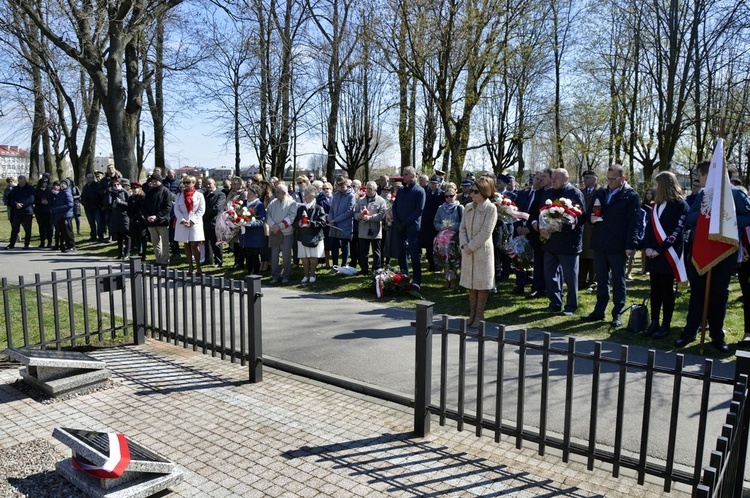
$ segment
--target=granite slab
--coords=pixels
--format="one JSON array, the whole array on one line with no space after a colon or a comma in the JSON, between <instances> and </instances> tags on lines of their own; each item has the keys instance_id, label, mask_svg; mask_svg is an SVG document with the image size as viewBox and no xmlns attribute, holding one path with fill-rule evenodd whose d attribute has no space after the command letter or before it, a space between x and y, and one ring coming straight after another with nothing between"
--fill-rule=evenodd
<instances>
[{"instance_id":1,"label":"granite slab","mask_svg":"<svg viewBox=\"0 0 750 498\"><path fill-rule=\"evenodd\" d=\"M108 458L109 452L109 445L106 433L86 430L65 428L54 428L53 436L71 449L74 454L96 466L102 466ZM177 465L155 452L150 450L126 436L130 453L131 461L126 471L131 472L158 473L166 474L171 472Z\"/></svg>"},{"instance_id":2,"label":"granite slab","mask_svg":"<svg viewBox=\"0 0 750 498\"><path fill-rule=\"evenodd\" d=\"M179 467L175 466L171 472L166 474L133 473L138 475L113 487L104 488L100 484L101 480L83 472L78 471L72 466L71 459L67 458L57 463L56 468L58 473L88 496L99 498L145 498L175 486L182 481L184 471Z\"/></svg>"},{"instance_id":3,"label":"granite slab","mask_svg":"<svg viewBox=\"0 0 750 498\"><path fill-rule=\"evenodd\" d=\"M106 368L106 363L83 353L70 351L42 350L38 350L26 348L6 348L5 354L25 365L32 367L46 367L72 369L86 369L93 370Z\"/></svg>"},{"instance_id":4,"label":"granite slab","mask_svg":"<svg viewBox=\"0 0 750 498\"><path fill-rule=\"evenodd\" d=\"M77 373L61 376L46 377L47 380L40 379L30 371L36 367L20 368L20 374L25 382L45 393L54 397L70 394L98 387L104 385L109 379L111 373L108 369L98 370L75 370Z\"/></svg>"}]
</instances>

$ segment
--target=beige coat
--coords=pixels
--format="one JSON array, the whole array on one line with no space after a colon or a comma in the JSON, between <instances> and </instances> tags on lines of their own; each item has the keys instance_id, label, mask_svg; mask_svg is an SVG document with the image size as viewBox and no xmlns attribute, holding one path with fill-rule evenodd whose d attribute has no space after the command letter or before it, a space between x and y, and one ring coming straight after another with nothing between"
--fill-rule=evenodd
<instances>
[{"instance_id":1,"label":"beige coat","mask_svg":"<svg viewBox=\"0 0 750 498\"><path fill-rule=\"evenodd\" d=\"M494 288L495 267L492 235L497 219L497 209L488 199L477 206L472 202L467 205L464 212L464 217L459 229L460 243L462 248L466 243L473 253L469 254L462 250L460 286L475 290L489 290Z\"/></svg>"}]
</instances>

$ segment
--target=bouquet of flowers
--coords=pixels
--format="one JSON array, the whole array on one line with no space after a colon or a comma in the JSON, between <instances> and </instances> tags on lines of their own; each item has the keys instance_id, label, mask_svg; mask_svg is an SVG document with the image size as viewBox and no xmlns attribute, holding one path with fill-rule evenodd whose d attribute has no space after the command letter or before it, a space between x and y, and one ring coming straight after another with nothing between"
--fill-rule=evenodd
<instances>
[{"instance_id":1,"label":"bouquet of flowers","mask_svg":"<svg viewBox=\"0 0 750 498\"><path fill-rule=\"evenodd\" d=\"M534 251L528 239L523 236L518 236L511 238L505 246L506 253L510 256L513 265L515 269L521 271L529 269L533 266L534 256Z\"/></svg>"},{"instance_id":2,"label":"bouquet of flowers","mask_svg":"<svg viewBox=\"0 0 750 498\"><path fill-rule=\"evenodd\" d=\"M434 252L435 258L446 272L451 272L447 277L449 277L460 268L461 252L456 239L456 233L453 229L449 220L445 220L444 227L437 235L434 240Z\"/></svg>"},{"instance_id":3,"label":"bouquet of flowers","mask_svg":"<svg viewBox=\"0 0 750 498\"><path fill-rule=\"evenodd\" d=\"M408 294L419 299L424 299L419 292L420 288L417 284L412 283L410 277L401 273L386 269L380 269L374 278L375 287L377 297L381 298L388 294Z\"/></svg>"},{"instance_id":4,"label":"bouquet of flowers","mask_svg":"<svg viewBox=\"0 0 750 498\"><path fill-rule=\"evenodd\" d=\"M528 220L529 215L520 211L515 203L510 199L495 193L492 198L492 203L496 205L498 216L498 220L503 223L511 223L516 220Z\"/></svg>"},{"instance_id":5,"label":"bouquet of flowers","mask_svg":"<svg viewBox=\"0 0 750 498\"><path fill-rule=\"evenodd\" d=\"M571 200L564 198L560 198L553 201L548 199L545 204L540 210L539 222L538 229L550 232L559 232L565 224L572 226L576 224L577 218L581 216L583 211L580 206L574 205ZM540 237L541 241L546 241L546 238Z\"/></svg>"},{"instance_id":6,"label":"bouquet of flowers","mask_svg":"<svg viewBox=\"0 0 750 498\"><path fill-rule=\"evenodd\" d=\"M216 218L217 246L231 240L239 232L244 233L244 228L249 224L257 224L258 220L254 209L243 205L243 201L234 201L226 206L224 212Z\"/></svg>"}]
</instances>

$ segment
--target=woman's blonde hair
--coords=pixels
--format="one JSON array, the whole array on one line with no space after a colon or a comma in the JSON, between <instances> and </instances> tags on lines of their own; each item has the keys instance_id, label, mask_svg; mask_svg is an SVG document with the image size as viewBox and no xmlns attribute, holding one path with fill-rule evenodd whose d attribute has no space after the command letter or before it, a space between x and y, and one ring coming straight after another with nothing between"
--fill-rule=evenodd
<instances>
[{"instance_id":1,"label":"woman's blonde hair","mask_svg":"<svg viewBox=\"0 0 750 498\"><path fill-rule=\"evenodd\" d=\"M443 190L445 191L443 192L448 192L448 190L453 190L455 194L456 191L457 193L457 188L456 184L452 182L449 182L445 184Z\"/></svg>"},{"instance_id":2,"label":"woman's blonde hair","mask_svg":"<svg viewBox=\"0 0 750 498\"><path fill-rule=\"evenodd\" d=\"M495 192L495 184L494 180L490 177L486 176L481 176L475 181L474 186L478 189L480 194L486 199L491 198Z\"/></svg>"},{"instance_id":3,"label":"woman's blonde hair","mask_svg":"<svg viewBox=\"0 0 750 498\"><path fill-rule=\"evenodd\" d=\"M660 173L655 177L656 191L654 200L656 204L660 204L666 201L671 201L684 200L684 194L675 174L669 171L665 171Z\"/></svg>"}]
</instances>

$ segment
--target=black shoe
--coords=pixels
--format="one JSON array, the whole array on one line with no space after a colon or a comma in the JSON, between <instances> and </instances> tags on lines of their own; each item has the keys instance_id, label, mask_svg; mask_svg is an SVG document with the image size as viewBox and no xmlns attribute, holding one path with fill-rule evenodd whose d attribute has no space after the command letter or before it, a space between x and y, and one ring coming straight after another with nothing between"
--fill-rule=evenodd
<instances>
[{"instance_id":1,"label":"black shoe","mask_svg":"<svg viewBox=\"0 0 750 498\"><path fill-rule=\"evenodd\" d=\"M44 243L42 243L37 247L40 249L42 249L46 247Z\"/></svg>"},{"instance_id":2,"label":"black shoe","mask_svg":"<svg viewBox=\"0 0 750 498\"><path fill-rule=\"evenodd\" d=\"M694 341L695 341L696 337L697 336L688 336L682 335L679 339L675 341L675 346L679 348L683 347L689 344Z\"/></svg>"},{"instance_id":3,"label":"black shoe","mask_svg":"<svg viewBox=\"0 0 750 498\"><path fill-rule=\"evenodd\" d=\"M24 245L26 246L23 246L23 250L29 250L32 248L28 245Z\"/></svg>"},{"instance_id":4,"label":"black shoe","mask_svg":"<svg viewBox=\"0 0 750 498\"><path fill-rule=\"evenodd\" d=\"M601 314L592 313L588 315L581 318L582 321L587 322L591 322L600 321L604 320L605 316Z\"/></svg>"},{"instance_id":5,"label":"black shoe","mask_svg":"<svg viewBox=\"0 0 750 498\"><path fill-rule=\"evenodd\" d=\"M512 294L515 295L523 295L524 293L524 288L522 287L514 287L512 291Z\"/></svg>"},{"instance_id":6,"label":"black shoe","mask_svg":"<svg viewBox=\"0 0 750 498\"><path fill-rule=\"evenodd\" d=\"M726 342L722 339L720 340L714 340L711 342L712 346L720 352L723 353L729 353L730 351L729 347Z\"/></svg>"},{"instance_id":7,"label":"black shoe","mask_svg":"<svg viewBox=\"0 0 750 498\"><path fill-rule=\"evenodd\" d=\"M562 307L558 307L550 305L542 311L556 313L558 313L562 311Z\"/></svg>"},{"instance_id":8,"label":"black shoe","mask_svg":"<svg viewBox=\"0 0 750 498\"><path fill-rule=\"evenodd\" d=\"M670 327L668 326L661 326L651 334L651 337L655 339L662 339L666 337L670 334Z\"/></svg>"},{"instance_id":9,"label":"black shoe","mask_svg":"<svg viewBox=\"0 0 750 498\"><path fill-rule=\"evenodd\" d=\"M611 323L611 327L616 328L618 328L622 326L622 321L620 315L615 315Z\"/></svg>"},{"instance_id":10,"label":"black shoe","mask_svg":"<svg viewBox=\"0 0 750 498\"><path fill-rule=\"evenodd\" d=\"M9 245L5 247L5 250L10 250L14 249L14 246L13 245Z\"/></svg>"},{"instance_id":11,"label":"black shoe","mask_svg":"<svg viewBox=\"0 0 750 498\"><path fill-rule=\"evenodd\" d=\"M534 299L539 298L546 297L546 294L544 292L538 291L534 291L527 295L526 296L527 299Z\"/></svg>"},{"instance_id":12,"label":"black shoe","mask_svg":"<svg viewBox=\"0 0 750 498\"><path fill-rule=\"evenodd\" d=\"M647 329L644 333L645 336L651 336L657 332L660 328L660 326L658 322L654 321L652 321Z\"/></svg>"},{"instance_id":13,"label":"black shoe","mask_svg":"<svg viewBox=\"0 0 750 498\"><path fill-rule=\"evenodd\" d=\"M70 253L75 251L75 248L68 248L61 251L63 253Z\"/></svg>"}]
</instances>

